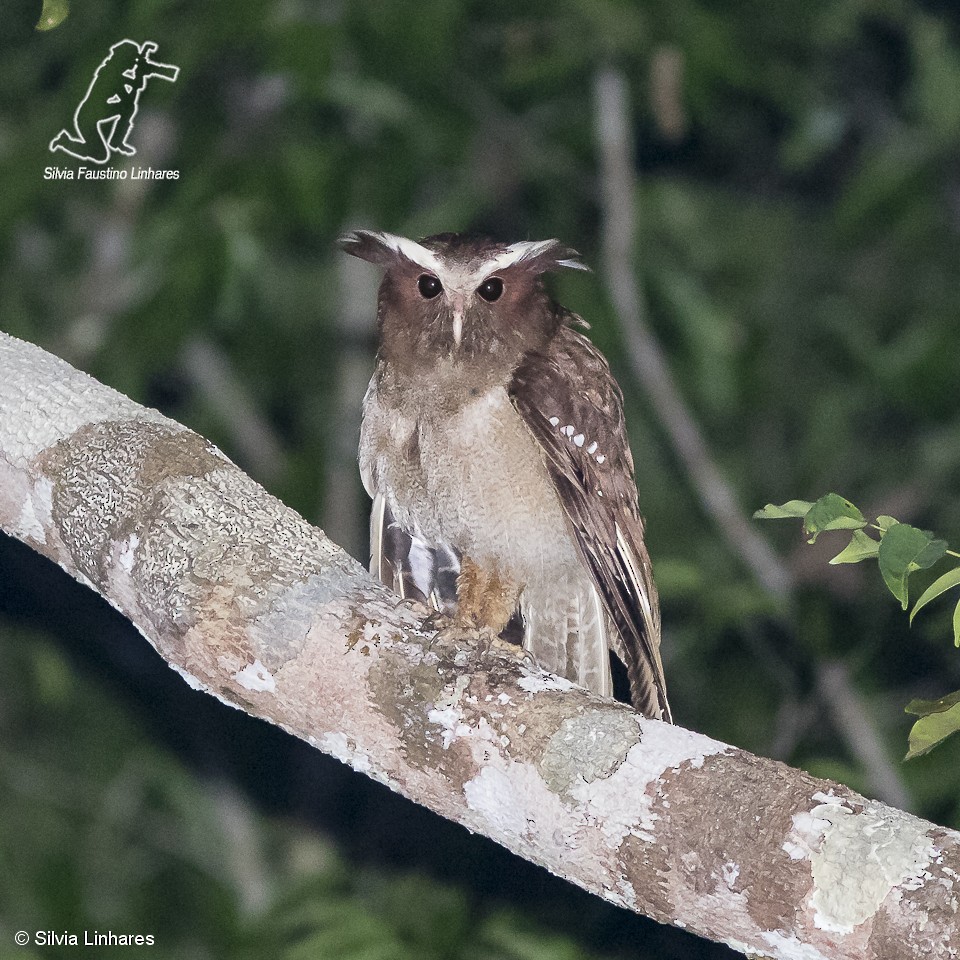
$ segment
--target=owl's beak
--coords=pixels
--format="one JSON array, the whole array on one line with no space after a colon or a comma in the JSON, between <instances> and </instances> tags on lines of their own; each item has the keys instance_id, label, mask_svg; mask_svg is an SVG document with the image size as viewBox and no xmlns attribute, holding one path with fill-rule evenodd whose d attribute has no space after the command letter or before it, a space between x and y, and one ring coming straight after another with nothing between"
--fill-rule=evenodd
<instances>
[{"instance_id":1,"label":"owl's beak","mask_svg":"<svg viewBox=\"0 0 960 960\"><path fill-rule=\"evenodd\" d=\"M465 308L465 298L463 294L454 292L451 296L451 303L453 310L452 332L455 345L459 348L462 338L463 320Z\"/></svg>"}]
</instances>

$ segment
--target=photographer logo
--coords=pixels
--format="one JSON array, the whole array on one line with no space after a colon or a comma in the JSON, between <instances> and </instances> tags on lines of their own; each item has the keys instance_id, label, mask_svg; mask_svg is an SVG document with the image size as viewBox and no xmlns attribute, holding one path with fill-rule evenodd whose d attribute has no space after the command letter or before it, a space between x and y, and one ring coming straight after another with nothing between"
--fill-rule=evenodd
<instances>
[{"instance_id":1,"label":"photographer logo","mask_svg":"<svg viewBox=\"0 0 960 960\"><path fill-rule=\"evenodd\" d=\"M131 142L141 97L151 80L160 79L171 83L176 81L180 67L154 60L152 56L159 46L150 40L140 44L128 38L112 45L108 54L97 67L86 92L74 112L72 129L62 129L49 143L50 152L62 152L82 161L104 167L116 155L134 157L137 148ZM127 171L101 171L80 166L76 179L127 179ZM176 179L179 171L154 171L150 168L134 168L132 178ZM46 167L44 179L75 179L74 172L68 168Z\"/></svg>"}]
</instances>

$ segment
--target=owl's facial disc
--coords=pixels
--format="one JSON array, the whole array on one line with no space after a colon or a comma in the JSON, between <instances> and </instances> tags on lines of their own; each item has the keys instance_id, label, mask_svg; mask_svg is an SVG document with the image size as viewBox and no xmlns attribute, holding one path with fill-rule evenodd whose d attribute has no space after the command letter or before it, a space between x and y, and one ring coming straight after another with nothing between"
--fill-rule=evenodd
<instances>
[{"instance_id":1,"label":"owl's facial disc","mask_svg":"<svg viewBox=\"0 0 960 960\"><path fill-rule=\"evenodd\" d=\"M380 292L378 315L382 355L415 371L435 357L449 358L476 377L478 370L507 371L526 353L544 343L559 322L560 315L544 289L540 275L556 269L586 269L576 258L576 252L555 240L521 241L507 245L483 237L453 234L438 234L419 241L384 232L357 230L339 239L345 252L387 268Z\"/></svg>"}]
</instances>

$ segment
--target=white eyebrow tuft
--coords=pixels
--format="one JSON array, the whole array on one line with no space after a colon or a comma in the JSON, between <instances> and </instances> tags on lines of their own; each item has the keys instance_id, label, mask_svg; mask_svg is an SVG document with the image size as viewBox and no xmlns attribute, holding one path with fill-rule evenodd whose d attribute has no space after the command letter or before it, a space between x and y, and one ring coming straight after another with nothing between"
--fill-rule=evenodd
<instances>
[{"instance_id":1,"label":"white eyebrow tuft","mask_svg":"<svg viewBox=\"0 0 960 960\"><path fill-rule=\"evenodd\" d=\"M577 260L570 259L556 260L557 265L567 268L579 270L587 272L591 272L591 268Z\"/></svg>"},{"instance_id":2,"label":"white eyebrow tuft","mask_svg":"<svg viewBox=\"0 0 960 960\"><path fill-rule=\"evenodd\" d=\"M485 262L482 269L484 275L505 269L524 260L539 256L556 246L560 246L559 241L554 239L539 241L522 241L511 244L501 253ZM560 266L583 270L590 270L586 266L573 259L566 259L555 261Z\"/></svg>"},{"instance_id":3,"label":"white eyebrow tuft","mask_svg":"<svg viewBox=\"0 0 960 960\"><path fill-rule=\"evenodd\" d=\"M414 240L385 232L371 232L373 236L379 237L384 244L394 250L407 259L439 276L446 269L444 264L435 253Z\"/></svg>"}]
</instances>

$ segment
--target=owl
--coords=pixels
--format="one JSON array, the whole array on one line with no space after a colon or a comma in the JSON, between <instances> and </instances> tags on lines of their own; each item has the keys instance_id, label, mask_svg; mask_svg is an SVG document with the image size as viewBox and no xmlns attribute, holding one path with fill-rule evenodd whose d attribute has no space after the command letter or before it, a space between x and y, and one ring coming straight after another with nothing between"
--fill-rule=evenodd
<instances>
[{"instance_id":1,"label":"owl","mask_svg":"<svg viewBox=\"0 0 960 960\"><path fill-rule=\"evenodd\" d=\"M671 720L660 655L660 613L640 512L619 387L600 351L577 329L587 324L548 297L542 278L547 271L584 268L575 252L554 240L505 244L468 235L442 234L416 241L387 233L358 230L339 239L344 251L385 268L378 299L379 354L364 402L358 458L363 482L373 501L371 524L371 572L401 596L420 600L467 631L519 640L542 667L605 696L612 696L610 649L625 663L634 707L648 717Z\"/></svg>"}]
</instances>

